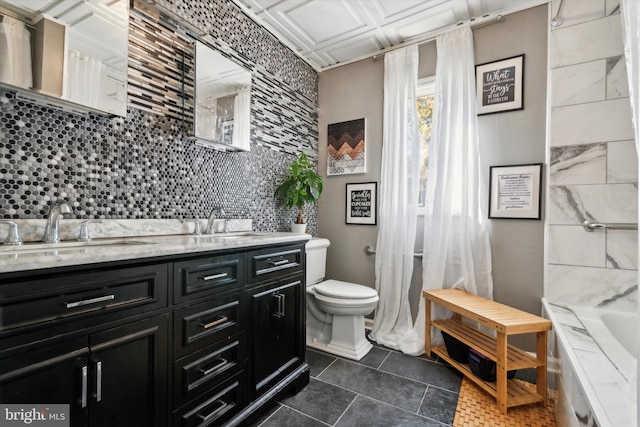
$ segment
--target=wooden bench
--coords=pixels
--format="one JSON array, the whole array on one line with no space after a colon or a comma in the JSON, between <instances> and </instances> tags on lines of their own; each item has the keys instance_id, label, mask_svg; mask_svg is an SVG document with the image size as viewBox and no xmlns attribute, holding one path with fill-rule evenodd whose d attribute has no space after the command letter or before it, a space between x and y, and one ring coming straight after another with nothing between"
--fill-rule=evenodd
<instances>
[{"instance_id":1,"label":"wooden bench","mask_svg":"<svg viewBox=\"0 0 640 427\"><path fill-rule=\"evenodd\" d=\"M552 327L551 321L511 307L456 289L423 291L423 295L426 300L425 341L426 353L429 357L433 352L446 361L487 392L496 398L499 409L504 413L511 407L540 402L546 403L547 395L547 333ZM450 358L445 346L431 346L431 326L438 328L467 345L488 358L496 362L496 382L488 382L475 375L467 364L460 363ZM536 333L536 353L535 357L508 343L508 335ZM536 367L536 390L534 391L518 380L507 380L507 371ZM431 303L447 308L455 313L452 319L431 321ZM463 317L484 326L495 333L495 337L462 320Z\"/></svg>"}]
</instances>

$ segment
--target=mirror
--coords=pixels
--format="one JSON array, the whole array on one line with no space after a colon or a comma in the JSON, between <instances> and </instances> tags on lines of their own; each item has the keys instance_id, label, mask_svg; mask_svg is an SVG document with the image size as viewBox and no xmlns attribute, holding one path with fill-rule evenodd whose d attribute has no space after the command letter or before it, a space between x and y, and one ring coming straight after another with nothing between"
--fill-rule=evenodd
<instances>
[{"instance_id":1,"label":"mirror","mask_svg":"<svg viewBox=\"0 0 640 427\"><path fill-rule=\"evenodd\" d=\"M81 110L89 110L122 116L126 116L127 98L128 0L0 0L0 85L15 90L27 97L39 99L39 95L63 101L58 104L65 106L82 106Z\"/></svg>"},{"instance_id":2,"label":"mirror","mask_svg":"<svg viewBox=\"0 0 640 427\"><path fill-rule=\"evenodd\" d=\"M210 142L232 149L246 151L250 151L250 108L251 72L229 59L200 41L196 41L195 101L194 128L195 137L199 143L205 145Z\"/></svg>"}]
</instances>

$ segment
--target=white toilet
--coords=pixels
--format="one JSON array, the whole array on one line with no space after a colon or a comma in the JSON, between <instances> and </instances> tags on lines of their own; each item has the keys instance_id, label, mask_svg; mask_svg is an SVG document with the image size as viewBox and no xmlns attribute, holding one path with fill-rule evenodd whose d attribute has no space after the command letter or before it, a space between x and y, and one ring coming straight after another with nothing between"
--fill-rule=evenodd
<instances>
[{"instance_id":1,"label":"white toilet","mask_svg":"<svg viewBox=\"0 0 640 427\"><path fill-rule=\"evenodd\" d=\"M376 291L369 287L357 284L333 280L324 281L327 249L331 243L326 239L314 238L306 243L306 263L307 271L306 275L307 309L306 324L307 346L352 359L359 360L371 350L372 344L365 338L364 316L372 312L375 308L379 299Z\"/></svg>"}]
</instances>

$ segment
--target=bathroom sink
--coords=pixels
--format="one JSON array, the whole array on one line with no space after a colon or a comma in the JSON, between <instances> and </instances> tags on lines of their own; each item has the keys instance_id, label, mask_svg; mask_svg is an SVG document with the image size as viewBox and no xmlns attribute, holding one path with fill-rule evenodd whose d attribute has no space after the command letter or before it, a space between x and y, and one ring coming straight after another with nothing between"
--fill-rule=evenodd
<instances>
[{"instance_id":1,"label":"bathroom sink","mask_svg":"<svg viewBox=\"0 0 640 427\"><path fill-rule=\"evenodd\" d=\"M199 235L195 235L189 236L190 240L194 243L213 243L222 241L227 240L236 239L245 237L262 237L266 235L264 232L258 232L246 231L244 232L218 233L214 234Z\"/></svg>"},{"instance_id":2,"label":"bathroom sink","mask_svg":"<svg viewBox=\"0 0 640 427\"><path fill-rule=\"evenodd\" d=\"M57 243L33 242L27 242L22 245L0 245L0 252L9 251L13 252L32 251L53 250L71 248L102 247L103 246L120 246L139 245L152 244L153 242L121 238L123 239L97 239L86 242L70 240Z\"/></svg>"},{"instance_id":3,"label":"bathroom sink","mask_svg":"<svg viewBox=\"0 0 640 427\"><path fill-rule=\"evenodd\" d=\"M264 233L256 232L236 232L232 233L222 233L211 236L217 239L231 239L243 237L259 237L264 236Z\"/></svg>"}]
</instances>

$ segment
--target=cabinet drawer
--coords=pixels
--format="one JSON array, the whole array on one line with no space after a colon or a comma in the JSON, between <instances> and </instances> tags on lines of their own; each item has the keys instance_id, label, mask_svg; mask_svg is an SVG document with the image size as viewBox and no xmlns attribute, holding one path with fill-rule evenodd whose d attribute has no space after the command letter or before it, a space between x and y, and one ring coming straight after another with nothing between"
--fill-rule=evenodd
<instances>
[{"instance_id":1,"label":"cabinet drawer","mask_svg":"<svg viewBox=\"0 0 640 427\"><path fill-rule=\"evenodd\" d=\"M175 412L173 426L177 427L220 426L227 422L242 409L245 401L245 379L244 372L241 372L218 387L204 394L185 407Z\"/></svg>"},{"instance_id":2,"label":"cabinet drawer","mask_svg":"<svg viewBox=\"0 0 640 427\"><path fill-rule=\"evenodd\" d=\"M217 295L240 288L244 282L243 253L223 256L214 256L179 262L174 263L174 301L178 303L211 295Z\"/></svg>"},{"instance_id":3,"label":"cabinet drawer","mask_svg":"<svg viewBox=\"0 0 640 427\"><path fill-rule=\"evenodd\" d=\"M241 294L236 294L225 298L221 298L178 310L174 313L174 332L177 336L174 341L176 358L184 356L195 350L214 343L222 339L244 330L244 301Z\"/></svg>"},{"instance_id":4,"label":"cabinet drawer","mask_svg":"<svg viewBox=\"0 0 640 427\"><path fill-rule=\"evenodd\" d=\"M136 308L136 312L143 312L167 306L167 264L159 264L139 267L104 270L97 270L57 276L8 284L0 287L0 331L64 319L71 319L108 313L129 308Z\"/></svg>"},{"instance_id":5,"label":"cabinet drawer","mask_svg":"<svg viewBox=\"0 0 640 427\"><path fill-rule=\"evenodd\" d=\"M302 271L304 266L304 245L296 245L251 252L250 256L251 264L251 278L252 282L261 281L267 279L276 278L297 272Z\"/></svg>"},{"instance_id":6,"label":"cabinet drawer","mask_svg":"<svg viewBox=\"0 0 640 427\"><path fill-rule=\"evenodd\" d=\"M245 341L243 333L231 337L214 345L195 352L179 360L174 363L174 406L178 407L241 371L243 367L245 355Z\"/></svg>"}]
</instances>

